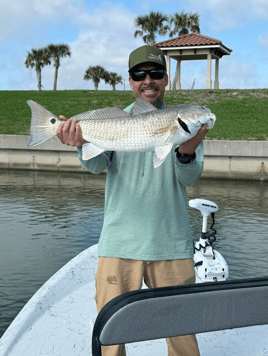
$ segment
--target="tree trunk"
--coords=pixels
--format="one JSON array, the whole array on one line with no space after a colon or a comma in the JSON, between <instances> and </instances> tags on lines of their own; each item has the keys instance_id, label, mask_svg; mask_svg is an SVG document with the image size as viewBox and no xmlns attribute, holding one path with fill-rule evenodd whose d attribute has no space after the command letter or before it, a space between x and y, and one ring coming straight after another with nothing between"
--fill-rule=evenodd
<instances>
[{"instance_id":1,"label":"tree trunk","mask_svg":"<svg viewBox=\"0 0 268 356\"><path fill-rule=\"evenodd\" d=\"M38 88L40 92L41 89L41 85L42 87L41 82L41 68L36 68L36 71L38 83Z\"/></svg>"},{"instance_id":2,"label":"tree trunk","mask_svg":"<svg viewBox=\"0 0 268 356\"><path fill-rule=\"evenodd\" d=\"M95 91L96 90L98 90L98 82L94 82Z\"/></svg>"},{"instance_id":3,"label":"tree trunk","mask_svg":"<svg viewBox=\"0 0 268 356\"><path fill-rule=\"evenodd\" d=\"M54 82L54 86L53 90L58 90L56 89L57 83L58 71L58 67L55 67Z\"/></svg>"},{"instance_id":4,"label":"tree trunk","mask_svg":"<svg viewBox=\"0 0 268 356\"><path fill-rule=\"evenodd\" d=\"M113 90L115 90L115 84L112 84Z\"/></svg>"}]
</instances>

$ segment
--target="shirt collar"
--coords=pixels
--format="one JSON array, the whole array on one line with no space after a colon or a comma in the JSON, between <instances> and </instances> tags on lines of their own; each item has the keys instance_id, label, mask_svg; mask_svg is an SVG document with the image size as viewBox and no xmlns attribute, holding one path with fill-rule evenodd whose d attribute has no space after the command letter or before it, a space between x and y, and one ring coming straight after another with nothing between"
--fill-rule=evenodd
<instances>
[{"instance_id":1,"label":"shirt collar","mask_svg":"<svg viewBox=\"0 0 268 356\"><path fill-rule=\"evenodd\" d=\"M164 100L163 102L156 101L156 102L152 104L158 109L165 109L166 107Z\"/></svg>"}]
</instances>

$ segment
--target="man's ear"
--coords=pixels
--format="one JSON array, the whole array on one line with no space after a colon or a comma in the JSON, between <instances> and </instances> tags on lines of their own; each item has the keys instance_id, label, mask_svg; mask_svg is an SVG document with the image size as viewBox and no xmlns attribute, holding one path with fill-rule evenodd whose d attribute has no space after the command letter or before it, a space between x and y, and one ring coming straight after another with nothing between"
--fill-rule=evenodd
<instances>
[{"instance_id":1,"label":"man's ear","mask_svg":"<svg viewBox=\"0 0 268 356\"><path fill-rule=\"evenodd\" d=\"M165 86L169 85L168 84L168 76L165 72L164 80L165 78Z\"/></svg>"},{"instance_id":2,"label":"man's ear","mask_svg":"<svg viewBox=\"0 0 268 356\"><path fill-rule=\"evenodd\" d=\"M129 80L130 88L133 89L132 84L132 80L131 76L129 76Z\"/></svg>"}]
</instances>

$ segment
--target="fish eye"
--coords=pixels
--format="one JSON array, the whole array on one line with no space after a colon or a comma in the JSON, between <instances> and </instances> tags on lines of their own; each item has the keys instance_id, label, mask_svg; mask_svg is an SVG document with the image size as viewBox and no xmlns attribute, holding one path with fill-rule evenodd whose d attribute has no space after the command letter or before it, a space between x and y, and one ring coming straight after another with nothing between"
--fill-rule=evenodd
<instances>
[{"instance_id":1,"label":"fish eye","mask_svg":"<svg viewBox=\"0 0 268 356\"><path fill-rule=\"evenodd\" d=\"M53 124L55 124L56 120L57 119L53 118L49 121Z\"/></svg>"},{"instance_id":2,"label":"fish eye","mask_svg":"<svg viewBox=\"0 0 268 356\"><path fill-rule=\"evenodd\" d=\"M185 131L189 133L191 133L188 128L187 124L185 123L178 117L178 121L180 125L183 129Z\"/></svg>"}]
</instances>

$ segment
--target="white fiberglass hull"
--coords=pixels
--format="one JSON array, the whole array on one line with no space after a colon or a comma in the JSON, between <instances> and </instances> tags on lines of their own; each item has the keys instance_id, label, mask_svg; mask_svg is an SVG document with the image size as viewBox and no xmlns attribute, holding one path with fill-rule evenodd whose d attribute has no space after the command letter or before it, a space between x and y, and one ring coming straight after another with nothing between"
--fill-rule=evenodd
<instances>
[{"instance_id":1,"label":"white fiberglass hull","mask_svg":"<svg viewBox=\"0 0 268 356\"><path fill-rule=\"evenodd\" d=\"M12 323L0 340L0 356L36 356L40 355L61 356L91 356L91 340L93 327L97 312L94 298L95 294L95 275L97 267L97 245L94 245L81 253L63 267L43 285L25 306ZM268 325L251 327L198 334L197 338L201 355L212 356L236 355L251 356L260 356L268 353ZM152 356L160 356L167 355L167 347L164 339L145 341L126 345L127 355ZM143 289L147 287L143 283Z\"/></svg>"}]
</instances>

